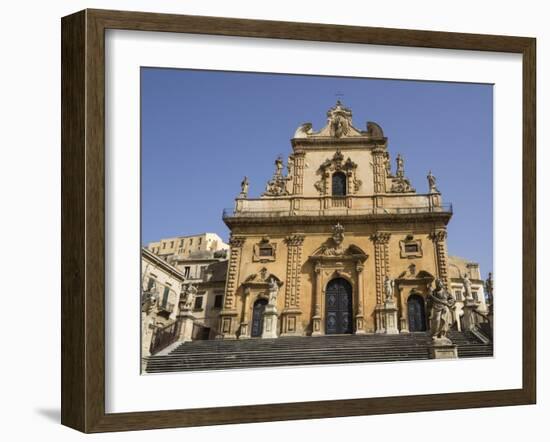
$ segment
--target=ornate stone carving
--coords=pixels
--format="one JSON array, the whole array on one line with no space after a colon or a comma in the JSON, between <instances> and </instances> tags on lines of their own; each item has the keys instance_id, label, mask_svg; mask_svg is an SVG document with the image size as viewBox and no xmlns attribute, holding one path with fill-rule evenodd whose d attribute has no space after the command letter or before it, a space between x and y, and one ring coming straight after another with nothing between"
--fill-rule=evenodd
<instances>
[{"instance_id":1,"label":"ornate stone carving","mask_svg":"<svg viewBox=\"0 0 550 442\"><path fill-rule=\"evenodd\" d=\"M445 287L448 287L447 255L446 246L447 231L442 229L443 230L437 230L431 233L429 237L434 242L436 258L437 258L438 273L439 279L441 279Z\"/></svg>"},{"instance_id":2,"label":"ornate stone carving","mask_svg":"<svg viewBox=\"0 0 550 442\"><path fill-rule=\"evenodd\" d=\"M377 304L381 305L383 301L383 284L384 278L389 272L389 260L388 245L391 234L387 232L377 232L370 237L373 242L375 247L375 272L376 290ZM377 326L377 331L381 330L382 325L380 322Z\"/></svg>"},{"instance_id":3,"label":"ornate stone carving","mask_svg":"<svg viewBox=\"0 0 550 442\"><path fill-rule=\"evenodd\" d=\"M295 308L299 307L300 297L300 289L301 273L300 269L302 264L302 247L305 236L301 234L295 234L287 237L285 241L287 245L287 267L285 299L285 308Z\"/></svg>"},{"instance_id":4,"label":"ornate stone carving","mask_svg":"<svg viewBox=\"0 0 550 442\"><path fill-rule=\"evenodd\" d=\"M327 112L328 122L330 129L331 136L338 138L347 135L352 125L352 114L350 109L344 107L340 101L338 100L335 107L332 108Z\"/></svg>"},{"instance_id":5,"label":"ornate stone carving","mask_svg":"<svg viewBox=\"0 0 550 442\"><path fill-rule=\"evenodd\" d=\"M312 132L312 123L311 125L310 121L299 126L296 130L294 136L294 138L307 138Z\"/></svg>"},{"instance_id":6,"label":"ornate stone carving","mask_svg":"<svg viewBox=\"0 0 550 442\"><path fill-rule=\"evenodd\" d=\"M232 235L229 240L230 252L226 285L226 294L224 304L224 308L230 310L234 307L234 296L236 288L235 283L237 279L239 266L240 266L241 252L242 247L245 241L244 237Z\"/></svg>"},{"instance_id":7,"label":"ornate stone carving","mask_svg":"<svg viewBox=\"0 0 550 442\"><path fill-rule=\"evenodd\" d=\"M391 182L390 192L395 193L412 193L417 192L412 186L408 178L405 177L404 166L404 159L399 153L396 158L396 171L395 176L391 176L388 165L386 166ZM389 162L389 156L386 161Z\"/></svg>"},{"instance_id":8,"label":"ornate stone carving","mask_svg":"<svg viewBox=\"0 0 550 442\"><path fill-rule=\"evenodd\" d=\"M323 162L317 171L317 173L321 178L314 185L321 195L325 195L329 194L331 176L337 172L343 172L346 176L346 178L350 184L347 189L350 194L354 194L360 190L362 182L357 176L356 172L358 165L349 157L344 162L344 156L340 150L337 150L333 156Z\"/></svg>"},{"instance_id":9,"label":"ornate stone carving","mask_svg":"<svg viewBox=\"0 0 550 442\"><path fill-rule=\"evenodd\" d=\"M262 196L282 196L290 194L287 189L287 182L290 178L283 176L282 172L284 167L283 161L281 157L278 157L275 161L275 170L274 174L267 184L266 189Z\"/></svg>"}]
</instances>

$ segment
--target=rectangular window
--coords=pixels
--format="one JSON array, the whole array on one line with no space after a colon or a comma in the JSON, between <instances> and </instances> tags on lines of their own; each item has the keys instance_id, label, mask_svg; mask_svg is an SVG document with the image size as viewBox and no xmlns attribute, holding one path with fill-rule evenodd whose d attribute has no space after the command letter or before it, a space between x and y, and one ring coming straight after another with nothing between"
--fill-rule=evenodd
<instances>
[{"instance_id":1,"label":"rectangular window","mask_svg":"<svg viewBox=\"0 0 550 442\"><path fill-rule=\"evenodd\" d=\"M165 249L166 247L166 243L162 243L162 248Z\"/></svg>"},{"instance_id":2,"label":"rectangular window","mask_svg":"<svg viewBox=\"0 0 550 442\"><path fill-rule=\"evenodd\" d=\"M201 266L200 269L200 274L199 278L204 279L205 273L207 266Z\"/></svg>"},{"instance_id":3,"label":"rectangular window","mask_svg":"<svg viewBox=\"0 0 550 442\"><path fill-rule=\"evenodd\" d=\"M260 246L259 249L259 256L264 256L269 257L273 256L273 249L272 247L268 245L269 246Z\"/></svg>"},{"instance_id":4,"label":"rectangular window","mask_svg":"<svg viewBox=\"0 0 550 442\"><path fill-rule=\"evenodd\" d=\"M199 245L202 244L202 238L203 237L199 238L199 242L198 243Z\"/></svg>"},{"instance_id":5,"label":"rectangular window","mask_svg":"<svg viewBox=\"0 0 550 442\"><path fill-rule=\"evenodd\" d=\"M462 301L462 292L459 290L455 290L455 299L458 301Z\"/></svg>"},{"instance_id":6,"label":"rectangular window","mask_svg":"<svg viewBox=\"0 0 550 442\"><path fill-rule=\"evenodd\" d=\"M193 243L193 239L191 238L189 242L190 245L194 244Z\"/></svg>"},{"instance_id":7,"label":"rectangular window","mask_svg":"<svg viewBox=\"0 0 550 442\"><path fill-rule=\"evenodd\" d=\"M180 247L183 247L184 243L184 239L181 239L180 242Z\"/></svg>"},{"instance_id":8,"label":"rectangular window","mask_svg":"<svg viewBox=\"0 0 550 442\"><path fill-rule=\"evenodd\" d=\"M170 246L170 248L173 248L174 246L174 241L171 241Z\"/></svg>"},{"instance_id":9,"label":"rectangular window","mask_svg":"<svg viewBox=\"0 0 550 442\"><path fill-rule=\"evenodd\" d=\"M151 277L150 277L148 281L147 290L148 291L150 291L153 287L155 283L155 279Z\"/></svg>"},{"instance_id":10,"label":"rectangular window","mask_svg":"<svg viewBox=\"0 0 550 442\"><path fill-rule=\"evenodd\" d=\"M198 296L195 298L194 309L202 309L203 301L203 296Z\"/></svg>"},{"instance_id":11,"label":"rectangular window","mask_svg":"<svg viewBox=\"0 0 550 442\"><path fill-rule=\"evenodd\" d=\"M418 244L405 244L405 252L408 253L417 253L418 251Z\"/></svg>"},{"instance_id":12,"label":"rectangular window","mask_svg":"<svg viewBox=\"0 0 550 442\"><path fill-rule=\"evenodd\" d=\"M185 266L184 269L184 276L185 278L189 278L190 270L190 266Z\"/></svg>"},{"instance_id":13,"label":"rectangular window","mask_svg":"<svg viewBox=\"0 0 550 442\"><path fill-rule=\"evenodd\" d=\"M169 292L170 291L169 287L165 287L164 290L162 298L162 306L165 308L168 302Z\"/></svg>"},{"instance_id":14,"label":"rectangular window","mask_svg":"<svg viewBox=\"0 0 550 442\"><path fill-rule=\"evenodd\" d=\"M479 301L479 296L477 291L473 291L472 294L475 301Z\"/></svg>"},{"instance_id":15,"label":"rectangular window","mask_svg":"<svg viewBox=\"0 0 550 442\"><path fill-rule=\"evenodd\" d=\"M214 308L222 308L223 304L223 294L216 294L215 297L214 304Z\"/></svg>"}]
</instances>

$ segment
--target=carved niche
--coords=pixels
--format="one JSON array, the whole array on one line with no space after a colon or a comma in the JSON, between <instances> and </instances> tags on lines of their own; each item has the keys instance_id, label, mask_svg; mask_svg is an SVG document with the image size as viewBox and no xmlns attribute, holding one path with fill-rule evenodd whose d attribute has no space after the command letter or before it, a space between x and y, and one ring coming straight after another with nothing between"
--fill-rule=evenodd
<instances>
[{"instance_id":1,"label":"carved niche","mask_svg":"<svg viewBox=\"0 0 550 442\"><path fill-rule=\"evenodd\" d=\"M340 172L346 174L347 190L346 194L353 194L359 191L363 182L357 178L356 169L357 171L357 164L348 157L344 162L344 156L339 149L337 150L332 158L328 159L322 163L317 172L322 178L314 184L314 185L321 195L329 195L331 191L332 178L335 173Z\"/></svg>"}]
</instances>

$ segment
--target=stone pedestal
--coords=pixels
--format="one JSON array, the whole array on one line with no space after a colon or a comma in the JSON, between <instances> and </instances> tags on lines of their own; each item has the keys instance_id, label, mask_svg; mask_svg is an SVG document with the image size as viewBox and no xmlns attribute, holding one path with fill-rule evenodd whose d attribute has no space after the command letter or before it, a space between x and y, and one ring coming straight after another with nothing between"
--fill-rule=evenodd
<instances>
[{"instance_id":1,"label":"stone pedestal","mask_svg":"<svg viewBox=\"0 0 550 442\"><path fill-rule=\"evenodd\" d=\"M434 338L433 341L432 346L430 349L430 357L433 359L454 359L458 358L457 347L450 339L446 338Z\"/></svg>"},{"instance_id":2,"label":"stone pedestal","mask_svg":"<svg viewBox=\"0 0 550 442\"><path fill-rule=\"evenodd\" d=\"M249 339L250 337L250 332L249 323L247 322L242 322L240 323L239 334L239 339Z\"/></svg>"},{"instance_id":3,"label":"stone pedestal","mask_svg":"<svg viewBox=\"0 0 550 442\"><path fill-rule=\"evenodd\" d=\"M408 322L406 318L402 317L400 319L400 333L405 334L410 333L408 327Z\"/></svg>"},{"instance_id":4,"label":"stone pedestal","mask_svg":"<svg viewBox=\"0 0 550 442\"><path fill-rule=\"evenodd\" d=\"M312 336L322 336L323 334L321 325L321 317L319 316L314 316L312 319Z\"/></svg>"},{"instance_id":5,"label":"stone pedestal","mask_svg":"<svg viewBox=\"0 0 550 442\"><path fill-rule=\"evenodd\" d=\"M296 308L288 308L283 310L281 314L281 337L286 336L302 336L303 334L301 318L301 310Z\"/></svg>"},{"instance_id":6,"label":"stone pedestal","mask_svg":"<svg viewBox=\"0 0 550 442\"><path fill-rule=\"evenodd\" d=\"M275 306L267 305L263 317L263 323L262 338L277 338L278 336L277 332L278 324L278 317L277 312Z\"/></svg>"},{"instance_id":7,"label":"stone pedestal","mask_svg":"<svg viewBox=\"0 0 550 442\"><path fill-rule=\"evenodd\" d=\"M224 310L220 312L220 324L219 329L223 336L223 339L237 339L237 332L238 324L236 318L238 315L237 311L233 310Z\"/></svg>"},{"instance_id":8,"label":"stone pedestal","mask_svg":"<svg viewBox=\"0 0 550 442\"><path fill-rule=\"evenodd\" d=\"M364 328L364 317L362 314L358 314L355 318L355 334L359 335L366 334L366 332Z\"/></svg>"},{"instance_id":9,"label":"stone pedestal","mask_svg":"<svg viewBox=\"0 0 550 442\"><path fill-rule=\"evenodd\" d=\"M179 337L178 340L182 342L188 342L192 341L193 326L194 322L194 317L190 310L184 310L180 312L177 319L180 323Z\"/></svg>"},{"instance_id":10,"label":"stone pedestal","mask_svg":"<svg viewBox=\"0 0 550 442\"><path fill-rule=\"evenodd\" d=\"M470 331L474 329L477 323L475 310L479 307L479 302L472 299L465 299L463 308L463 312L462 327L464 331Z\"/></svg>"},{"instance_id":11,"label":"stone pedestal","mask_svg":"<svg viewBox=\"0 0 550 442\"><path fill-rule=\"evenodd\" d=\"M384 303L383 309L381 311L383 318L384 330L386 334L399 334L398 325L397 312L398 310L394 300L389 300Z\"/></svg>"}]
</instances>

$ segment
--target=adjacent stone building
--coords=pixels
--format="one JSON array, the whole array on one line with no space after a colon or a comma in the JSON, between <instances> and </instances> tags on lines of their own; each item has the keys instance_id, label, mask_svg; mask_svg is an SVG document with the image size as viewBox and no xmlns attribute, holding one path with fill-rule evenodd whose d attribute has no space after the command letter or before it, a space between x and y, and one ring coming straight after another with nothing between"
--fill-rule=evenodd
<instances>
[{"instance_id":1,"label":"adjacent stone building","mask_svg":"<svg viewBox=\"0 0 550 442\"><path fill-rule=\"evenodd\" d=\"M403 156L398 155L393 169L388 148L388 140L379 124L368 122L364 130L354 126L351 111L338 102L327 112L327 125L316 132L309 123L299 126L291 140L292 150L285 165L282 158L276 158L274 174L268 182L264 193L258 198L248 197L248 178L244 179L233 209L224 211L223 219L231 231L229 261L223 308L220 314L220 330L225 339L259 337L264 333L264 314L268 305L274 304L276 336L383 333L402 333L427 330L427 294L435 279L440 278L447 289L451 289L449 262L447 251L447 225L452 215L452 206L444 204L431 171L427 173L426 191L417 191L406 176Z\"/></svg>"},{"instance_id":2,"label":"adjacent stone building","mask_svg":"<svg viewBox=\"0 0 550 442\"><path fill-rule=\"evenodd\" d=\"M165 238L158 241L149 243L147 249L164 260L168 260L173 257L181 259L185 259L198 252L214 252L228 249L229 247L216 233L203 233L202 234Z\"/></svg>"},{"instance_id":3,"label":"adjacent stone building","mask_svg":"<svg viewBox=\"0 0 550 442\"><path fill-rule=\"evenodd\" d=\"M179 310L178 306L183 283L185 279L183 274L147 249L142 247L141 256L141 312L142 356L147 356L151 354L152 340L157 330L166 328L175 323Z\"/></svg>"}]
</instances>

